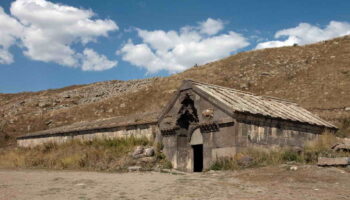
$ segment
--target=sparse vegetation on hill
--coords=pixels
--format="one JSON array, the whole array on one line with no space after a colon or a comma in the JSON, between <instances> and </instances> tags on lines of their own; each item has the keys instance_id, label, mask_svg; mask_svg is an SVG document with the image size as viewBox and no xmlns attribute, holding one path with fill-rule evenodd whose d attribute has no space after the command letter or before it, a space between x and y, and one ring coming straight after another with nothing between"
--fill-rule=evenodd
<instances>
[{"instance_id":1,"label":"sparse vegetation on hill","mask_svg":"<svg viewBox=\"0 0 350 200\"><path fill-rule=\"evenodd\" d=\"M342 129L339 134L343 136L349 136L350 102L350 35L336 39L305 46L297 46L258 50L240 53L215 62L192 68L184 72L163 78L157 78L129 81L111 81L44 91L31 93L5 94L0 94L0 141L7 144L17 136L32 132L70 124L81 121L87 121L110 117L128 115L138 113L160 111L166 104L183 79L190 79L234 88L251 92L260 95L274 96L294 101L325 119L333 122Z\"/></svg>"}]
</instances>

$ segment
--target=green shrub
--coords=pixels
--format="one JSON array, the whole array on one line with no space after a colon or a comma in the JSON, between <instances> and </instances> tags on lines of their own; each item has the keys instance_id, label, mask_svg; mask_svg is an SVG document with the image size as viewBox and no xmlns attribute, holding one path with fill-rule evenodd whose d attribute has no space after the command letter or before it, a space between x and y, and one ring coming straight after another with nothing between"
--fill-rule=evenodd
<instances>
[{"instance_id":1,"label":"green shrub","mask_svg":"<svg viewBox=\"0 0 350 200\"><path fill-rule=\"evenodd\" d=\"M296 152L288 150L284 151L283 150L282 156L282 160L285 161L289 162L292 161L302 161L302 159L300 155Z\"/></svg>"},{"instance_id":2,"label":"green shrub","mask_svg":"<svg viewBox=\"0 0 350 200\"><path fill-rule=\"evenodd\" d=\"M211 165L209 169L212 170L217 170L215 171L222 170L231 170L240 169L240 165L238 164L237 160L236 160L232 158L221 158L219 159L218 159Z\"/></svg>"},{"instance_id":3,"label":"green shrub","mask_svg":"<svg viewBox=\"0 0 350 200\"><path fill-rule=\"evenodd\" d=\"M172 163L168 160L164 159L164 160L159 161L159 164L160 168L165 169L172 169L173 168Z\"/></svg>"}]
</instances>

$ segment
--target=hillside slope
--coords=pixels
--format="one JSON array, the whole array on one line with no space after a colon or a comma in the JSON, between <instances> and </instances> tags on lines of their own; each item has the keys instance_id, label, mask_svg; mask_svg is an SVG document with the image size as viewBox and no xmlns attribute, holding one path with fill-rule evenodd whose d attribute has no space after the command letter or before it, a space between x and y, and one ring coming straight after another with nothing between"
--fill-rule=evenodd
<instances>
[{"instance_id":1,"label":"hillside slope","mask_svg":"<svg viewBox=\"0 0 350 200\"><path fill-rule=\"evenodd\" d=\"M128 81L112 81L83 85L73 86L65 88L31 93L5 94L0 94L0 137L2 141L30 132L71 124L75 122L146 112L152 112L159 111L163 108L183 79L189 79L245 90L260 95L275 96L293 101L341 127L343 132L350 124L350 36L347 36L306 46L285 47L252 51L240 53L215 62L192 68L184 72L167 77Z\"/></svg>"}]
</instances>

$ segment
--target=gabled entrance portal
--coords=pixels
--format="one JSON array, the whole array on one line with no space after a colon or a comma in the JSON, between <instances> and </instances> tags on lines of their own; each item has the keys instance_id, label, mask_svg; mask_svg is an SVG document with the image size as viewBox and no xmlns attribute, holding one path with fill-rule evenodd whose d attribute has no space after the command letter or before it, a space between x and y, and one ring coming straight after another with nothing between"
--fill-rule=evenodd
<instances>
[{"instance_id":1,"label":"gabled entrance portal","mask_svg":"<svg viewBox=\"0 0 350 200\"><path fill-rule=\"evenodd\" d=\"M192 134L190 143L192 147L193 155L193 171L195 172L199 172L203 171L203 139L200 129L196 129Z\"/></svg>"}]
</instances>

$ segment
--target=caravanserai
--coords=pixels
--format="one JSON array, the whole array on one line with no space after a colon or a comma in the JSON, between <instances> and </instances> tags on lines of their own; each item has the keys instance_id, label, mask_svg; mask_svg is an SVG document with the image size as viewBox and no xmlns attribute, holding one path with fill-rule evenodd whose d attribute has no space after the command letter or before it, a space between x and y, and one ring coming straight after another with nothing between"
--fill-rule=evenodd
<instances>
[{"instance_id":1,"label":"caravanserai","mask_svg":"<svg viewBox=\"0 0 350 200\"><path fill-rule=\"evenodd\" d=\"M256 146L270 148L283 146L298 147L303 146L306 141L313 139L325 131L335 132L337 127L313 114L295 103L272 97L254 95L250 93L224 87L189 80L185 80L160 115L155 113L99 120L94 122L83 122L63 127L41 131L17 138L17 145L24 147L31 147L49 142L62 143L73 139L88 140L96 138L113 138L134 136L139 137L146 137L162 144L163 152L174 168L185 171L201 171L210 167L215 160L224 157L230 157L247 148Z\"/></svg>"}]
</instances>

